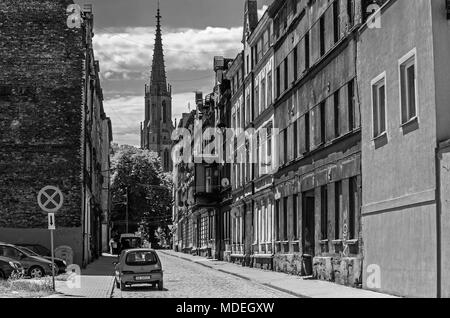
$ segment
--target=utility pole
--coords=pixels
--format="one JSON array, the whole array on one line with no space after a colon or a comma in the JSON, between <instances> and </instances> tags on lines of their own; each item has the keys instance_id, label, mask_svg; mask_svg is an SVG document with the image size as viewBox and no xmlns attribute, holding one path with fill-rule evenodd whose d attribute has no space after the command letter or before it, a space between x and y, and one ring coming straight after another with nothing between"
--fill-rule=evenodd
<instances>
[{"instance_id":1,"label":"utility pole","mask_svg":"<svg viewBox=\"0 0 450 318\"><path fill-rule=\"evenodd\" d=\"M126 233L129 233L129 196L128 187L126 187Z\"/></svg>"}]
</instances>

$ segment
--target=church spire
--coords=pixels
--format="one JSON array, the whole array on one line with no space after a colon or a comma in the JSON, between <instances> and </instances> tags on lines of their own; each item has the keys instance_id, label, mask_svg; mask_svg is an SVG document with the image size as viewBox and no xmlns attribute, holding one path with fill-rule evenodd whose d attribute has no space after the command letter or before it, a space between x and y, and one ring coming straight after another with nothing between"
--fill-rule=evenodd
<instances>
[{"instance_id":1,"label":"church spire","mask_svg":"<svg viewBox=\"0 0 450 318\"><path fill-rule=\"evenodd\" d=\"M155 38L155 42L153 56L152 69L150 83L150 88L153 94L160 95L165 95L167 92L166 74L165 69L164 57L162 40L161 23L161 18L159 2L158 0L158 5L156 18L157 20Z\"/></svg>"}]
</instances>

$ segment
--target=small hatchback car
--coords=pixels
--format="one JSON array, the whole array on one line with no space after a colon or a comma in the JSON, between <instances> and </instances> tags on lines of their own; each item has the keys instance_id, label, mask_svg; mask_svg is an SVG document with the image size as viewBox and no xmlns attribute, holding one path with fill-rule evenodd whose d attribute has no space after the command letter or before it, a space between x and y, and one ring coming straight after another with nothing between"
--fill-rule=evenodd
<instances>
[{"instance_id":1,"label":"small hatchback car","mask_svg":"<svg viewBox=\"0 0 450 318\"><path fill-rule=\"evenodd\" d=\"M130 250L125 250L120 254L118 263L115 263L115 276L116 288L123 290L129 285L149 284L153 286L157 284L159 290L163 290L163 274L161 262L156 252L150 249L128 249Z\"/></svg>"}]
</instances>

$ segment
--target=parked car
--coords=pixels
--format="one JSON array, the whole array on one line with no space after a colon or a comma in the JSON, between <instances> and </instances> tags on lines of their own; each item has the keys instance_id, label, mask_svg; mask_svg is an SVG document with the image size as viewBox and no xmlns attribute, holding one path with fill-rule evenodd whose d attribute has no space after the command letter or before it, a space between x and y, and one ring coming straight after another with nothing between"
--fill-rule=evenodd
<instances>
[{"instance_id":1,"label":"parked car","mask_svg":"<svg viewBox=\"0 0 450 318\"><path fill-rule=\"evenodd\" d=\"M14 245L5 243L0 243L0 256L7 257L19 262L24 266L25 274L33 278L40 278L47 275L52 275L52 267L55 265L51 262L41 257L35 256L23 251L18 247Z\"/></svg>"},{"instance_id":2,"label":"parked car","mask_svg":"<svg viewBox=\"0 0 450 318\"><path fill-rule=\"evenodd\" d=\"M119 255L123 250L141 248L142 246L142 240L140 236L136 236L135 234L123 234L120 236L119 249Z\"/></svg>"},{"instance_id":3,"label":"parked car","mask_svg":"<svg viewBox=\"0 0 450 318\"><path fill-rule=\"evenodd\" d=\"M51 257L51 253L50 249L49 249L44 246L39 244L25 243L21 243L19 244L15 244L16 246L25 247L42 256Z\"/></svg>"},{"instance_id":4,"label":"parked car","mask_svg":"<svg viewBox=\"0 0 450 318\"><path fill-rule=\"evenodd\" d=\"M163 290L163 271L161 262L156 252L150 249L129 249L123 251L119 257L119 262L115 263L115 280L116 288L123 290L129 285L149 284L155 287L156 283L159 290Z\"/></svg>"},{"instance_id":5,"label":"parked car","mask_svg":"<svg viewBox=\"0 0 450 318\"><path fill-rule=\"evenodd\" d=\"M1 256L0 257L0 280L8 279L11 275L15 273L24 275L24 270L22 264L19 262L13 259Z\"/></svg>"},{"instance_id":6,"label":"parked car","mask_svg":"<svg viewBox=\"0 0 450 318\"><path fill-rule=\"evenodd\" d=\"M65 260L58 258L54 258L55 270L55 274L62 274L66 272L67 264ZM19 244L15 246L17 246L23 251L31 255L39 257L42 257L50 261L52 260L51 256L40 255L40 254L26 247L21 244Z\"/></svg>"}]
</instances>

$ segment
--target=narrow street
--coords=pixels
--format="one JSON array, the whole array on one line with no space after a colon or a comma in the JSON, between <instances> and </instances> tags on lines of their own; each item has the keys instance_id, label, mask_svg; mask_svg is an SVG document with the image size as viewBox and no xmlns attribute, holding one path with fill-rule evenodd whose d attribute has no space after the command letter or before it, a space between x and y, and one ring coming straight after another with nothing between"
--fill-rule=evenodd
<instances>
[{"instance_id":1,"label":"narrow street","mask_svg":"<svg viewBox=\"0 0 450 318\"><path fill-rule=\"evenodd\" d=\"M259 284L254 283L244 279L203 266L199 264L164 254L159 252L164 271L164 291L160 291L144 286L138 286L130 288L123 292L114 287L113 298L292 298L293 296Z\"/></svg>"}]
</instances>

